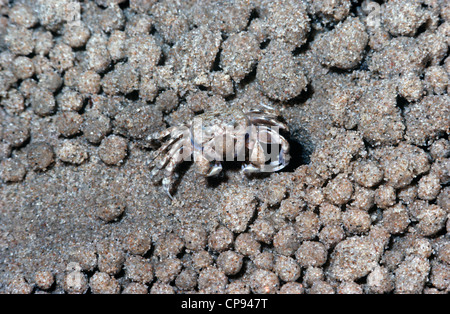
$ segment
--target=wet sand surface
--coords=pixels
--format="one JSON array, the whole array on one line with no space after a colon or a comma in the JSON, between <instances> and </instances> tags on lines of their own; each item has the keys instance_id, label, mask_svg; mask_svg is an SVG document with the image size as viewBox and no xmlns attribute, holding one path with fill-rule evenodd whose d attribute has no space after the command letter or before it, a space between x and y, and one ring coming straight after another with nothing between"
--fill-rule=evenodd
<instances>
[{"instance_id":1,"label":"wet sand surface","mask_svg":"<svg viewBox=\"0 0 450 314\"><path fill-rule=\"evenodd\" d=\"M208 1L104 0L77 1L69 0L0 0L0 293L430 293L448 293L450 288L449 186L450 70L450 6L446 0L407 1L247 0ZM229 107L245 110L262 106L272 106L290 129L286 136L291 146L291 164L276 174L244 176L239 162L225 162L223 172L218 178L204 178L189 161L180 165L171 198L151 176L152 161L160 144L146 140L150 135L190 121L203 112L226 112Z\"/></svg>"}]
</instances>

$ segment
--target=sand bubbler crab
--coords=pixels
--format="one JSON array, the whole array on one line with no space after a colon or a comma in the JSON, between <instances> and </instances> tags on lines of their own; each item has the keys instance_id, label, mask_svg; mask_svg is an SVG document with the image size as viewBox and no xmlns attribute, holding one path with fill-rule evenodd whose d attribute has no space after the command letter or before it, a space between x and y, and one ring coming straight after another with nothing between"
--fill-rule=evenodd
<instances>
[{"instance_id":1,"label":"sand bubbler crab","mask_svg":"<svg viewBox=\"0 0 450 314\"><path fill-rule=\"evenodd\" d=\"M272 108L265 105L263 109L242 110L238 108L228 107L221 110L206 112L196 116L193 120L183 125L170 127L158 133L149 136L148 140L161 142L161 145L157 151L151 164L151 176L163 175L162 185L171 198L171 188L177 177L176 169L182 162L194 160L196 172L205 177L211 177L219 175L222 170L222 161L235 161L242 162L242 172L246 175L257 173L279 171L288 165L290 159L288 142L279 132L288 132L288 126L278 119L278 113Z\"/></svg>"}]
</instances>

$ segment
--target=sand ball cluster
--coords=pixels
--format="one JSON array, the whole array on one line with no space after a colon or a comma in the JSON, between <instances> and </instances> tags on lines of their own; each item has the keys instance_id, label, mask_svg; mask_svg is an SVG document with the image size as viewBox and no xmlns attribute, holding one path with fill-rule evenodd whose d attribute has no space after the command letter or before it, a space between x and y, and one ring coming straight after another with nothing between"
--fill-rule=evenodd
<instances>
[{"instance_id":1,"label":"sand ball cluster","mask_svg":"<svg viewBox=\"0 0 450 314\"><path fill-rule=\"evenodd\" d=\"M192 1L160 0L17 0L0 2L0 293L183 294L187 293L358 294L410 293L445 294L450 293L450 147L448 135L450 126L450 6L447 1L254 0ZM255 106L272 106L290 127L291 164L281 172L249 177L241 175L239 162L224 163L224 175L217 178L202 178L188 162L179 167L172 200L160 186L151 182L149 165L159 144L147 140L150 135L191 120L200 113L232 107L249 109Z\"/></svg>"}]
</instances>

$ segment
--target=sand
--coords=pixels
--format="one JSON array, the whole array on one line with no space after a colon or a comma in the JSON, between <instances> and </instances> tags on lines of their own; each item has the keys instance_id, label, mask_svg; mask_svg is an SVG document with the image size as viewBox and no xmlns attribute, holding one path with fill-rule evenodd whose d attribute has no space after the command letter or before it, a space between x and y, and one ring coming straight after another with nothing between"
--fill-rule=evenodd
<instances>
[{"instance_id":1,"label":"sand","mask_svg":"<svg viewBox=\"0 0 450 314\"><path fill-rule=\"evenodd\" d=\"M230 0L224 1L88 0L79 2L71 0L0 0L0 293L353 293L450 293L449 129L450 125L450 6L446 0L331 1L325 0ZM158 144L145 140L154 133L188 122L200 113L232 107L250 109L259 104L274 107L291 129L286 136L291 146L291 164L278 173L249 177L242 174L240 162L225 162L222 176L210 179L197 174L191 162L181 164L171 199L160 184L152 180L150 167Z\"/></svg>"}]
</instances>

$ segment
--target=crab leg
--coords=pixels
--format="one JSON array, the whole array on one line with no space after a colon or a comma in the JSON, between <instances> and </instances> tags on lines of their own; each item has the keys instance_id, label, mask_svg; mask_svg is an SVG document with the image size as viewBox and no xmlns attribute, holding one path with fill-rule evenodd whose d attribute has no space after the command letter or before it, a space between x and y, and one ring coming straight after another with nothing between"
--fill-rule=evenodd
<instances>
[{"instance_id":1,"label":"crab leg","mask_svg":"<svg viewBox=\"0 0 450 314\"><path fill-rule=\"evenodd\" d=\"M170 140L159 148L155 157L154 159L155 161L157 157L159 157L162 153L166 153L169 148L181 138L171 138Z\"/></svg>"},{"instance_id":2,"label":"crab leg","mask_svg":"<svg viewBox=\"0 0 450 314\"><path fill-rule=\"evenodd\" d=\"M175 125L159 132L156 132L149 135L146 139L148 141L157 140L161 140L166 137L172 134L176 129Z\"/></svg>"},{"instance_id":3,"label":"crab leg","mask_svg":"<svg viewBox=\"0 0 450 314\"><path fill-rule=\"evenodd\" d=\"M219 162L215 162L211 167L211 168L207 175L205 176L209 177L216 176L221 172L223 168L222 169L222 164Z\"/></svg>"},{"instance_id":4,"label":"crab leg","mask_svg":"<svg viewBox=\"0 0 450 314\"><path fill-rule=\"evenodd\" d=\"M272 114L268 114L263 112L251 112L247 115L252 125L259 125L264 124L262 125L276 126L280 129L285 130L283 131L288 131L288 126L284 123L278 120L276 115Z\"/></svg>"},{"instance_id":5,"label":"crab leg","mask_svg":"<svg viewBox=\"0 0 450 314\"><path fill-rule=\"evenodd\" d=\"M169 155L167 162L164 169L167 176L162 180L162 184L164 189L172 200L172 196L170 192L173 184L177 177L177 173L175 171L178 165L185 160L185 156L189 155L189 157L192 153L191 147L182 142L178 142L175 146L171 148L168 155Z\"/></svg>"},{"instance_id":6,"label":"crab leg","mask_svg":"<svg viewBox=\"0 0 450 314\"><path fill-rule=\"evenodd\" d=\"M186 139L188 138L186 131L190 131L186 128L173 127L159 133L161 139L171 134L171 138L159 148L155 155L152 163L155 164L157 169L162 169L167 163L167 158L170 158L171 152L175 152L174 151L172 146L177 144L182 139L181 143L190 142ZM161 157L164 152L165 157ZM170 151L167 153L168 149Z\"/></svg>"}]
</instances>

